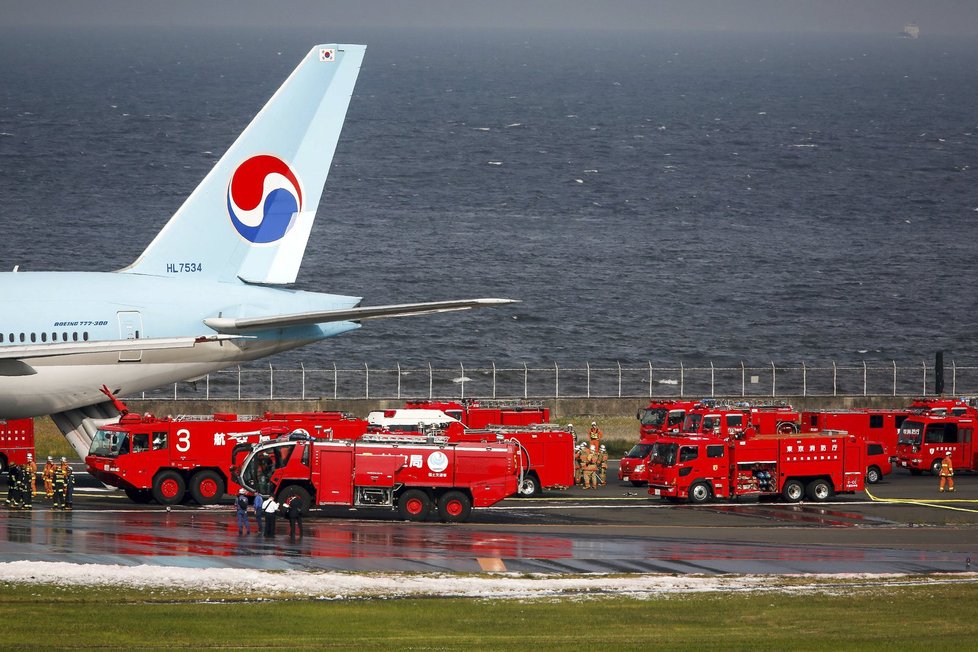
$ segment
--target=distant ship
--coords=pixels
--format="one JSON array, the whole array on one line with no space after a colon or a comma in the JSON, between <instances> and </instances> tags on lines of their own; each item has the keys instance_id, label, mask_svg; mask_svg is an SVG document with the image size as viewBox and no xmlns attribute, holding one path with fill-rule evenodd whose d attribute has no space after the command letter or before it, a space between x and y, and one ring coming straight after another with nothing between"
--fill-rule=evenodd
<instances>
[{"instance_id":1,"label":"distant ship","mask_svg":"<svg viewBox=\"0 0 978 652\"><path fill-rule=\"evenodd\" d=\"M919 27L914 23L909 23L904 26L901 36L904 38L915 39L919 38Z\"/></svg>"}]
</instances>

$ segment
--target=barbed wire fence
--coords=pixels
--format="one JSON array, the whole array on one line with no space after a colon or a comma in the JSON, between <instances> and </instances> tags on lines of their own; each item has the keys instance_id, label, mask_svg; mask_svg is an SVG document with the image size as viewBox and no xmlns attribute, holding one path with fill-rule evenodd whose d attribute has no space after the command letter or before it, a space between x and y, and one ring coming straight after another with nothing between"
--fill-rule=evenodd
<instances>
[{"instance_id":1,"label":"barbed wire fence","mask_svg":"<svg viewBox=\"0 0 978 652\"><path fill-rule=\"evenodd\" d=\"M915 396L935 393L936 370L933 364L901 365L893 363L832 364L828 366L780 365L717 367L712 362L707 366L666 366L623 364L533 367L524 366L455 367L413 367L375 368L366 363L356 367L307 368L239 367L212 373L194 383L182 383L129 398L186 400L407 399L456 399L473 398L518 399L765 397L816 397ZM978 394L978 366L957 366L953 361L944 365L945 394Z\"/></svg>"}]
</instances>

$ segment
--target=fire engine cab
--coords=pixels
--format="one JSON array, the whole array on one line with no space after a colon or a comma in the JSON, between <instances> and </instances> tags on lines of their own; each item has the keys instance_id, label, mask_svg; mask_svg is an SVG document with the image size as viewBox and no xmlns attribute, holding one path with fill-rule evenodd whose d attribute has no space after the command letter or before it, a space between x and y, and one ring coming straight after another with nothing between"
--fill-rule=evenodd
<instances>
[{"instance_id":1,"label":"fire engine cab","mask_svg":"<svg viewBox=\"0 0 978 652\"><path fill-rule=\"evenodd\" d=\"M970 414L961 415L924 413L908 416L902 423L898 434L897 453L897 465L908 470L914 475L919 475L925 470L930 470L934 475L938 475L943 457L949 452L955 470L978 470L978 450L974 441L976 417Z\"/></svg>"},{"instance_id":2,"label":"fire engine cab","mask_svg":"<svg viewBox=\"0 0 978 652\"><path fill-rule=\"evenodd\" d=\"M421 521L434 512L443 521L465 521L473 508L490 506L516 492L521 472L516 446L513 442L451 442L443 437L402 434L367 434L356 440L315 440L299 433L255 445L243 461L238 479L244 489L273 495L283 504L293 498L300 501L303 509L315 506L375 507L398 511L403 519Z\"/></svg>"}]
</instances>

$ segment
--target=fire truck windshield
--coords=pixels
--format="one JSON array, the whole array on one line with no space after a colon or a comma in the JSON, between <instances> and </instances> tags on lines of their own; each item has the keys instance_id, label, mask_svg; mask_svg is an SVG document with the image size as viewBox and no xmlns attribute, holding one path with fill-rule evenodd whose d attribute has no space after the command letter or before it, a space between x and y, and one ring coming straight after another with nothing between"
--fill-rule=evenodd
<instances>
[{"instance_id":1,"label":"fire truck windshield","mask_svg":"<svg viewBox=\"0 0 978 652\"><path fill-rule=\"evenodd\" d=\"M683 432L698 432L700 424L703 418L703 415L699 413L693 413L686 416L683 426Z\"/></svg>"},{"instance_id":2,"label":"fire truck windshield","mask_svg":"<svg viewBox=\"0 0 978 652\"><path fill-rule=\"evenodd\" d=\"M663 466L673 466L676 461L678 445L673 443L653 443L651 462L660 464Z\"/></svg>"},{"instance_id":3,"label":"fire truck windshield","mask_svg":"<svg viewBox=\"0 0 978 652\"><path fill-rule=\"evenodd\" d=\"M902 445L919 446L921 441L921 436L924 430L924 423L911 420L905 420L901 426L898 435L898 444Z\"/></svg>"},{"instance_id":4,"label":"fire truck windshield","mask_svg":"<svg viewBox=\"0 0 978 652\"><path fill-rule=\"evenodd\" d=\"M657 428L662 426L667 416L668 412L665 408L647 408L649 409L642 410L640 418L641 425L650 426Z\"/></svg>"},{"instance_id":5,"label":"fire truck windshield","mask_svg":"<svg viewBox=\"0 0 978 652\"><path fill-rule=\"evenodd\" d=\"M122 431L99 429L93 438L91 446L89 451L89 455L104 457L116 457L120 454L128 452L128 446L127 433Z\"/></svg>"},{"instance_id":6,"label":"fire truck windshield","mask_svg":"<svg viewBox=\"0 0 978 652\"><path fill-rule=\"evenodd\" d=\"M264 446L250 455L245 461L240 474L241 485L248 489L267 495L274 493L274 489L271 483L271 478L275 470L284 467L288 462L296 446L294 441L282 444L274 444L270 446Z\"/></svg>"},{"instance_id":7,"label":"fire truck windshield","mask_svg":"<svg viewBox=\"0 0 978 652\"><path fill-rule=\"evenodd\" d=\"M644 458L648 456L653 446L652 444L637 444L624 456L627 458Z\"/></svg>"}]
</instances>

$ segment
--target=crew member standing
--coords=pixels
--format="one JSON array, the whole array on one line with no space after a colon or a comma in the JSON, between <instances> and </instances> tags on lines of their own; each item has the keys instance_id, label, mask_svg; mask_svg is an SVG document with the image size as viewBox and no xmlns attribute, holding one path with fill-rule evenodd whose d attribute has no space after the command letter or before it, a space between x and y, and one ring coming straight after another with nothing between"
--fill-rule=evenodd
<instances>
[{"instance_id":1,"label":"crew member standing","mask_svg":"<svg viewBox=\"0 0 978 652\"><path fill-rule=\"evenodd\" d=\"M60 469L56 471L63 476L65 487L65 510L71 510L73 506L73 490L75 483L73 472L66 458L62 456Z\"/></svg>"},{"instance_id":2,"label":"crew member standing","mask_svg":"<svg viewBox=\"0 0 978 652\"><path fill-rule=\"evenodd\" d=\"M606 482L609 456L605 445L601 445L598 457L599 471L599 475L598 479L601 486L605 486Z\"/></svg>"},{"instance_id":3,"label":"crew member standing","mask_svg":"<svg viewBox=\"0 0 978 652\"><path fill-rule=\"evenodd\" d=\"M21 487L22 505L23 509L32 509L32 505L33 495L31 491L30 481L33 476L29 476L30 471L30 467L29 463L26 463L21 466Z\"/></svg>"},{"instance_id":4,"label":"crew member standing","mask_svg":"<svg viewBox=\"0 0 978 652\"><path fill-rule=\"evenodd\" d=\"M64 509L65 505L65 478L64 474L55 469L53 473L52 481L53 493L53 509Z\"/></svg>"},{"instance_id":5,"label":"crew member standing","mask_svg":"<svg viewBox=\"0 0 978 652\"><path fill-rule=\"evenodd\" d=\"M591 446L596 452L601 444L603 433L597 426L596 422L592 422L588 434L590 447Z\"/></svg>"},{"instance_id":6,"label":"crew member standing","mask_svg":"<svg viewBox=\"0 0 978 652\"><path fill-rule=\"evenodd\" d=\"M29 475L29 482L30 486L29 488L32 498L36 493L36 483L37 465L33 458L33 454L29 453L27 455L27 467Z\"/></svg>"},{"instance_id":7,"label":"crew member standing","mask_svg":"<svg viewBox=\"0 0 978 652\"><path fill-rule=\"evenodd\" d=\"M289 533L290 539L294 539L296 535L296 531L298 531L298 537L302 538L303 534L302 513L302 502L298 497L293 495L286 502L287 511L289 522Z\"/></svg>"},{"instance_id":8,"label":"crew member standing","mask_svg":"<svg viewBox=\"0 0 978 652\"><path fill-rule=\"evenodd\" d=\"M264 524L263 501L263 497L261 492L256 492L253 502L253 506L256 520L256 531L259 536L264 535Z\"/></svg>"},{"instance_id":9,"label":"crew member standing","mask_svg":"<svg viewBox=\"0 0 978 652\"><path fill-rule=\"evenodd\" d=\"M268 498L263 501L263 508L265 520L265 537L274 537L276 528L276 514L280 506L272 494Z\"/></svg>"},{"instance_id":10,"label":"crew member standing","mask_svg":"<svg viewBox=\"0 0 978 652\"><path fill-rule=\"evenodd\" d=\"M235 502L236 510L236 518L238 533L239 536L250 534L250 530L247 511L249 506L249 501L244 488L240 488Z\"/></svg>"},{"instance_id":11,"label":"crew member standing","mask_svg":"<svg viewBox=\"0 0 978 652\"><path fill-rule=\"evenodd\" d=\"M585 450L584 465L584 484L586 489L597 489L598 454L593 445Z\"/></svg>"},{"instance_id":12,"label":"crew member standing","mask_svg":"<svg viewBox=\"0 0 978 652\"><path fill-rule=\"evenodd\" d=\"M586 444L582 442L578 445L574 451L574 478L575 486L579 485L583 486L583 470L584 464L583 459L584 451Z\"/></svg>"},{"instance_id":13,"label":"crew member standing","mask_svg":"<svg viewBox=\"0 0 978 652\"><path fill-rule=\"evenodd\" d=\"M947 492L954 492L953 468L952 464L950 451L947 451L941 463L940 470L940 492L944 492L947 484Z\"/></svg>"},{"instance_id":14,"label":"crew member standing","mask_svg":"<svg viewBox=\"0 0 978 652\"><path fill-rule=\"evenodd\" d=\"M54 494L53 491L53 481L56 468L52 457L48 456L42 475L45 489L45 494L48 499L52 499Z\"/></svg>"}]
</instances>

